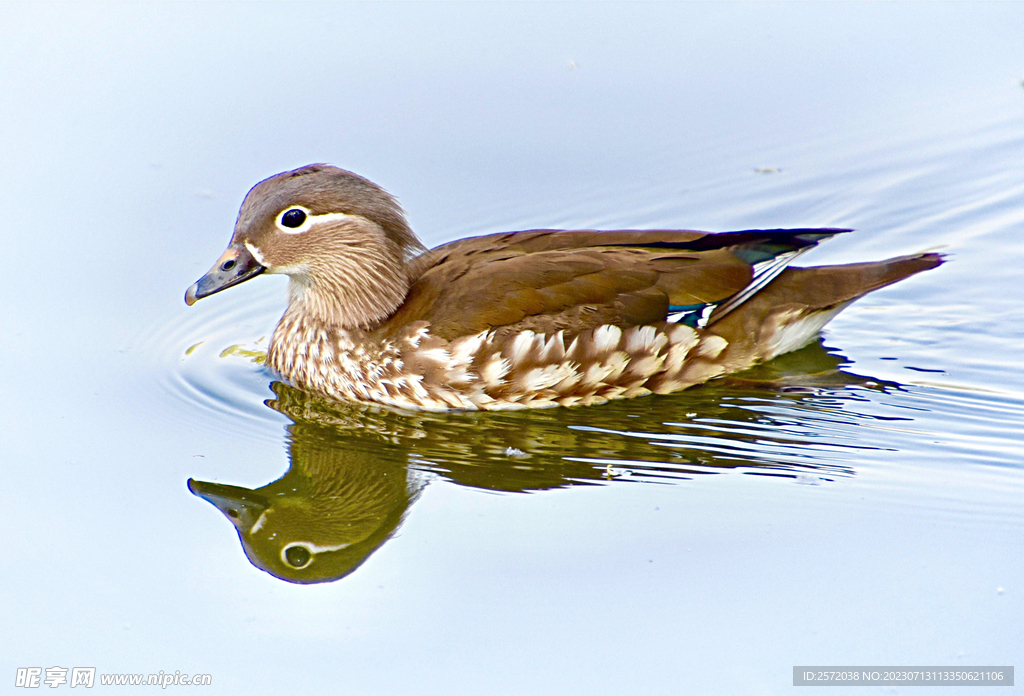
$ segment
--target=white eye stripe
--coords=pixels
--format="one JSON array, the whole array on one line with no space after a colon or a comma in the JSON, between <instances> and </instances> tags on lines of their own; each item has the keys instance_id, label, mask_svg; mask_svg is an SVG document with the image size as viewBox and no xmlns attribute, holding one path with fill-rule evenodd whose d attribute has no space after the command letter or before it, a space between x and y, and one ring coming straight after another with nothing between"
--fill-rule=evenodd
<instances>
[{"instance_id":1,"label":"white eye stripe","mask_svg":"<svg viewBox=\"0 0 1024 696\"><path fill-rule=\"evenodd\" d=\"M340 550L346 548L352 544L346 543L330 546L321 546L305 541L296 541L288 544L281 549L280 556L281 560L287 565L298 569L302 569L308 566L314 559L316 555L320 553ZM287 557L287 551L297 547L306 550L310 555L303 563L299 564L294 563Z\"/></svg>"},{"instance_id":2,"label":"white eye stripe","mask_svg":"<svg viewBox=\"0 0 1024 696\"><path fill-rule=\"evenodd\" d=\"M275 220L278 230L284 233L294 235L301 234L307 232L315 226L326 222L347 220L356 217L343 213L329 213L313 215L309 209L302 206L294 205L281 211ZM304 219L301 225L297 227L288 227L283 223L283 219L286 214L295 210L300 211L304 214Z\"/></svg>"}]
</instances>

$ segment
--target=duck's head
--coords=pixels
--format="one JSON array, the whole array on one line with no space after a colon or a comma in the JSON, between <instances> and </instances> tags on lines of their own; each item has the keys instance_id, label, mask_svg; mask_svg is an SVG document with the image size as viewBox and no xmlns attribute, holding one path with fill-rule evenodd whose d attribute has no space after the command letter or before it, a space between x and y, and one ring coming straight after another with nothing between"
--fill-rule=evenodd
<instances>
[{"instance_id":1,"label":"duck's head","mask_svg":"<svg viewBox=\"0 0 1024 696\"><path fill-rule=\"evenodd\" d=\"M405 263L423 248L409 226L397 201L381 187L356 174L328 165L314 164L270 177L251 188L241 207L230 245L209 272L188 289L184 300L188 304L266 272L287 274L291 279L290 300L292 307L327 325L349 328L370 327L390 315L404 299L409 287Z\"/></svg>"}]
</instances>

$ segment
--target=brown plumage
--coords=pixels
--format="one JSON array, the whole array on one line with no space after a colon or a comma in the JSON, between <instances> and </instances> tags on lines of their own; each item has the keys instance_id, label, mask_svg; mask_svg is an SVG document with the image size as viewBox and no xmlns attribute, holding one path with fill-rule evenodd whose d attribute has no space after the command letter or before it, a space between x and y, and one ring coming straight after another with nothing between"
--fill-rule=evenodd
<instances>
[{"instance_id":1,"label":"brown plumage","mask_svg":"<svg viewBox=\"0 0 1024 696\"><path fill-rule=\"evenodd\" d=\"M718 234L685 230L570 231L532 230L458 240L426 252L407 224L398 203L380 187L350 172L324 165L313 165L263 180L245 198L229 248L214 267L186 293L188 303L267 271L291 276L289 306L274 332L267 363L296 386L328 396L415 409L490 409L585 404L655 392L667 394L806 345L832 316L861 295L942 263L939 254L923 254L873 263L803 269L786 267L793 258L843 229L751 230Z\"/></svg>"}]
</instances>

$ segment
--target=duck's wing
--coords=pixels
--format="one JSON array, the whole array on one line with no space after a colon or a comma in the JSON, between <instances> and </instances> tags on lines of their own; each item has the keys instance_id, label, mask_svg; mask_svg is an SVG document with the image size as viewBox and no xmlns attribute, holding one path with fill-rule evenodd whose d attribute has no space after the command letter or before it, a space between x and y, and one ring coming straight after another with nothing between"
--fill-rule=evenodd
<instances>
[{"instance_id":1,"label":"duck's wing","mask_svg":"<svg viewBox=\"0 0 1024 696\"><path fill-rule=\"evenodd\" d=\"M385 332L420 321L429 322L431 333L448 340L490 329L529 330L548 333L561 330L571 335L606 323L625 327L673 320L698 325L724 316L761 290L797 256L822 240L847 229L794 229L790 230L753 230L719 233L679 230L571 231L561 230L537 230L485 236L452 242L432 250L410 263L410 274L415 278L404 305L380 328Z\"/></svg>"}]
</instances>

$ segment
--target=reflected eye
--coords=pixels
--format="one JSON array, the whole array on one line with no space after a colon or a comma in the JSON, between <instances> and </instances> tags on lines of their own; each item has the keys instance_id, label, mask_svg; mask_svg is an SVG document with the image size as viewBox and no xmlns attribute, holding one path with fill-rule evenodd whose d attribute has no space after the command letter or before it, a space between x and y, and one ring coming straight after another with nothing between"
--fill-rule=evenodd
<instances>
[{"instance_id":1,"label":"reflected eye","mask_svg":"<svg viewBox=\"0 0 1024 696\"><path fill-rule=\"evenodd\" d=\"M292 228L298 228L306 221L307 215L302 209L294 208L287 211L282 215L281 222L285 227Z\"/></svg>"},{"instance_id":2,"label":"reflected eye","mask_svg":"<svg viewBox=\"0 0 1024 696\"><path fill-rule=\"evenodd\" d=\"M311 554L308 549L300 545L293 545L284 550L284 558L288 564L295 568L301 568L308 564L311 560Z\"/></svg>"}]
</instances>

